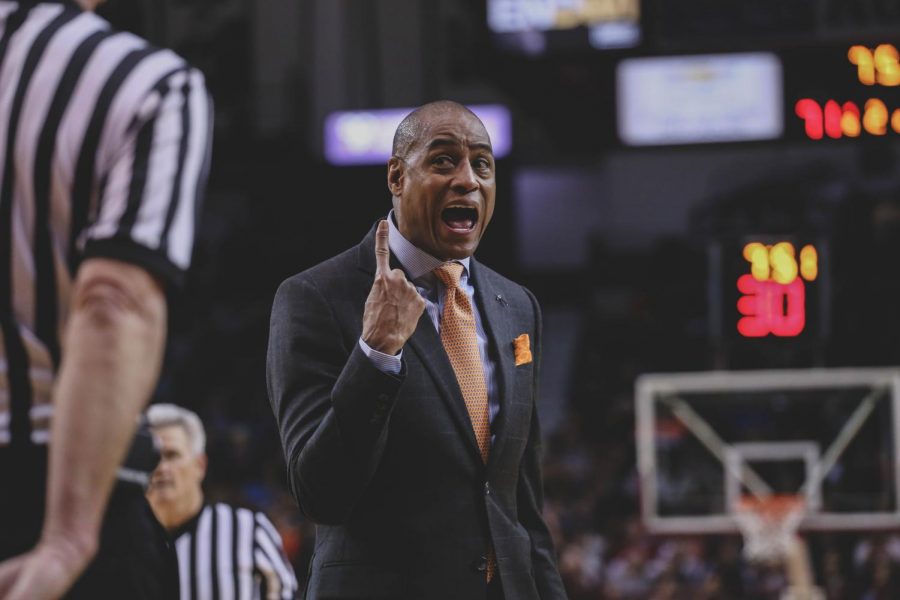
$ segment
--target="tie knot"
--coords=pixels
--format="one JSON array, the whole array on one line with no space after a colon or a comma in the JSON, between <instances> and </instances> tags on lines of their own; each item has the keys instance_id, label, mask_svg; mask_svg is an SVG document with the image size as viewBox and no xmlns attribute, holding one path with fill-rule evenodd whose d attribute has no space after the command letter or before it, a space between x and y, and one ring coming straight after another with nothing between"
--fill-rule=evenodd
<instances>
[{"instance_id":1,"label":"tie knot","mask_svg":"<svg viewBox=\"0 0 900 600\"><path fill-rule=\"evenodd\" d=\"M459 287L460 279L463 269L463 265L456 262L447 262L434 269L435 274L448 289L454 289Z\"/></svg>"}]
</instances>

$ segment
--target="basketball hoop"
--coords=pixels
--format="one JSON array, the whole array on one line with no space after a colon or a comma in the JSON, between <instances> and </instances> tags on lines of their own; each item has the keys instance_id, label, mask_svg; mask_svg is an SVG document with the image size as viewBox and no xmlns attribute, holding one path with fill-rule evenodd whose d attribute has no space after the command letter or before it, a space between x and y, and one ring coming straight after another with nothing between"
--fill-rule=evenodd
<instances>
[{"instance_id":1,"label":"basketball hoop","mask_svg":"<svg viewBox=\"0 0 900 600\"><path fill-rule=\"evenodd\" d=\"M794 495L772 495L764 497L743 496L735 503L734 516L744 538L744 555L749 561L770 562L781 562L789 555L798 527L804 516L806 504L802 497Z\"/></svg>"},{"instance_id":2,"label":"basketball hoop","mask_svg":"<svg viewBox=\"0 0 900 600\"><path fill-rule=\"evenodd\" d=\"M814 585L813 576L806 545L796 532L806 512L806 503L803 497L795 495L783 495L755 496L750 495L739 498L734 507L734 515L744 537L744 555L750 561L784 565L789 584L780 596L780 600L825 600L825 593Z\"/></svg>"}]
</instances>

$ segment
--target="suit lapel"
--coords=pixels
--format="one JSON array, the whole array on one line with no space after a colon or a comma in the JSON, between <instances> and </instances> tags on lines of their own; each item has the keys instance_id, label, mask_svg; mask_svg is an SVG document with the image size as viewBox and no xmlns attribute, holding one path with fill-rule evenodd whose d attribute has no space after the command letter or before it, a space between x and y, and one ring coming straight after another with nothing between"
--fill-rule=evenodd
<instances>
[{"instance_id":1,"label":"suit lapel","mask_svg":"<svg viewBox=\"0 0 900 600\"><path fill-rule=\"evenodd\" d=\"M426 311L422 313L415 331L406 343L417 354L420 360L434 380L441 396L474 456L481 462L481 457L469 415L455 374L436 330ZM359 246L359 265L362 270L374 276L375 270L374 247L374 238L377 222ZM403 268L392 254L389 262L392 268Z\"/></svg>"},{"instance_id":2,"label":"suit lapel","mask_svg":"<svg viewBox=\"0 0 900 600\"><path fill-rule=\"evenodd\" d=\"M470 269L482 323L497 364L496 373L497 395L500 406L496 424L491 430L495 435L488 462L488 467L498 461L506 441L505 434L510 415L511 397L515 375L515 367L511 344L515 336L512 310L504 299L497 282L490 276L490 272L479 268L473 256L470 262Z\"/></svg>"}]
</instances>

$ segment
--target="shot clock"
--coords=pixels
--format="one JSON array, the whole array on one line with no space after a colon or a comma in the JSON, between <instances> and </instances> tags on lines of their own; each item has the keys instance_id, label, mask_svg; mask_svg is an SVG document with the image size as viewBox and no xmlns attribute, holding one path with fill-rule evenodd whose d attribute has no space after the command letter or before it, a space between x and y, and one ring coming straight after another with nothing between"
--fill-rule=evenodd
<instances>
[{"instance_id":1,"label":"shot clock","mask_svg":"<svg viewBox=\"0 0 900 600\"><path fill-rule=\"evenodd\" d=\"M803 122L805 135L812 140L821 140L825 138L838 139L843 137L854 138L864 135L879 136L900 134L900 106L893 106L892 101L874 95L861 102L851 101L841 102L835 99L818 99L807 97L797 100L794 106L794 112ZM854 45L847 52L847 72L854 72L858 83L868 87L884 90L900 86L900 54L893 44L882 44L873 49L860 45Z\"/></svg>"},{"instance_id":2,"label":"shot clock","mask_svg":"<svg viewBox=\"0 0 900 600\"><path fill-rule=\"evenodd\" d=\"M826 238L807 234L759 234L718 240L709 245L710 330L713 337L734 350L755 348L764 354L769 349L820 349L829 334L829 246Z\"/></svg>"},{"instance_id":3,"label":"shot clock","mask_svg":"<svg viewBox=\"0 0 900 600\"><path fill-rule=\"evenodd\" d=\"M736 282L740 295L736 304L740 317L737 322L737 330L743 337L762 337L770 334L782 337L795 337L802 333L806 324L806 286L818 278L818 253L814 245L806 244L798 253L792 243L783 241L768 245L758 242L751 242L745 245L742 253L751 271L740 276Z\"/></svg>"}]
</instances>

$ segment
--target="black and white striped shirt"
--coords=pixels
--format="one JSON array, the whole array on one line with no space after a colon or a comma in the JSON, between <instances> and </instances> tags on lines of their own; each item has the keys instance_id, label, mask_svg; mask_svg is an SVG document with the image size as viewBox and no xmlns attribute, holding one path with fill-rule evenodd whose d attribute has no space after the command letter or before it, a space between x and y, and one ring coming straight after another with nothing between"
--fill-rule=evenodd
<instances>
[{"instance_id":1,"label":"black and white striped shirt","mask_svg":"<svg viewBox=\"0 0 900 600\"><path fill-rule=\"evenodd\" d=\"M137 36L112 30L102 18L80 9L72 0L47 0L41 3L0 1L0 330L0 445L44 444L48 441L52 386L60 359L60 334L66 322L70 291L78 263L88 257L108 257L139 264L169 285L179 285L190 262L196 220L208 173L212 111L203 76L170 50L155 48Z\"/></svg>"},{"instance_id":2,"label":"black and white striped shirt","mask_svg":"<svg viewBox=\"0 0 900 600\"><path fill-rule=\"evenodd\" d=\"M285 556L281 538L274 526L263 513L219 503L205 506L200 513L174 532L178 559L180 594L181 600L286 600L295 598L298 586L293 568Z\"/></svg>"}]
</instances>

